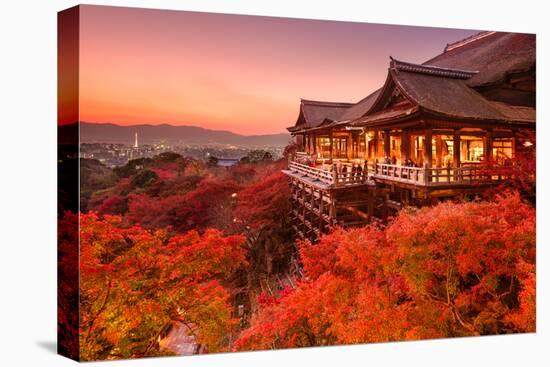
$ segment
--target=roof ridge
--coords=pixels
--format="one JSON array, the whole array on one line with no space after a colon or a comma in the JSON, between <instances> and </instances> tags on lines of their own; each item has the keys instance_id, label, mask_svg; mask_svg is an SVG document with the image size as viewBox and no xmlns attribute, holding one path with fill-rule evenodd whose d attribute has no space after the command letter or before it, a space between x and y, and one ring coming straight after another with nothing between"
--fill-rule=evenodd
<instances>
[{"instance_id":1,"label":"roof ridge","mask_svg":"<svg viewBox=\"0 0 550 367\"><path fill-rule=\"evenodd\" d=\"M441 67L437 66L421 64L416 64L397 60L390 56L391 61L390 64L390 69L398 71L403 71L423 74L439 76L443 77L461 79L469 79L478 73L478 71L467 70Z\"/></svg>"},{"instance_id":2,"label":"roof ridge","mask_svg":"<svg viewBox=\"0 0 550 367\"><path fill-rule=\"evenodd\" d=\"M312 100L301 98L301 102L304 103L323 105L343 105L350 106L355 104L356 103L350 102L340 102L326 101Z\"/></svg>"},{"instance_id":3,"label":"roof ridge","mask_svg":"<svg viewBox=\"0 0 550 367\"><path fill-rule=\"evenodd\" d=\"M460 40L450 43L447 44L444 49L444 53L463 46L484 38L491 35L496 33L496 31L482 31L470 36Z\"/></svg>"}]
</instances>

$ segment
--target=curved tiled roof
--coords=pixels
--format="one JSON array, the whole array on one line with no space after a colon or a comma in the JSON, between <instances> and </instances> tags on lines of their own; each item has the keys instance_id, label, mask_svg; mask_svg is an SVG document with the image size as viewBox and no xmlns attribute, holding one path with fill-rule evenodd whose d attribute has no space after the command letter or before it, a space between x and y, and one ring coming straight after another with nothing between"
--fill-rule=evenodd
<instances>
[{"instance_id":1,"label":"curved tiled roof","mask_svg":"<svg viewBox=\"0 0 550 367\"><path fill-rule=\"evenodd\" d=\"M536 35L530 34L499 32L483 32L463 40L447 45L444 52L427 61L422 65L429 65L441 67L474 70L480 72L469 80L468 85L474 87L494 83L502 80L510 73L526 71L534 67L536 58Z\"/></svg>"},{"instance_id":2,"label":"curved tiled roof","mask_svg":"<svg viewBox=\"0 0 550 367\"><path fill-rule=\"evenodd\" d=\"M353 120L362 117L371 107L377 98L382 88L380 88L352 106L346 110L340 118L341 121Z\"/></svg>"},{"instance_id":3,"label":"curved tiled roof","mask_svg":"<svg viewBox=\"0 0 550 367\"><path fill-rule=\"evenodd\" d=\"M398 88L410 99L424 110L452 117L470 119L478 119L523 122L535 122L525 112L528 108L520 110L512 108L504 109L507 105L503 103L497 104L488 100L468 85L468 80L442 76L429 75L417 72L391 70L393 79Z\"/></svg>"},{"instance_id":4,"label":"curved tiled roof","mask_svg":"<svg viewBox=\"0 0 550 367\"><path fill-rule=\"evenodd\" d=\"M364 118L356 120L353 124L360 125L379 120L378 115L390 111L385 109L386 102L396 88L412 103L423 111L452 118L522 123L535 123L535 112L534 108L511 106L504 103L490 101L468 85L471 78L475 77L476 72L460 69L443 68L407 63L392 59L386 83ZM412 111L405 111L410 114Z\"/></svg>"},{"instance_id":5,"label":"curved tiled roof","mask_svg":"<svg viewBox=\"0 0 550 367\"><path fill-rule=\"evenodd\" d=\"M300 112L293 130L300 129L304 129L316 127L323 123L325 120L329 120L333 121L339 119L345 111L353 105L353 103L319 101L301 99Z\"/></svg>"},{"instance_id":6,"label":"curved tiled roof","mask_svg":"<svg viewBox=\"0 0 550 367\"><path fill-rule=\"evenodd\" d=\"M442 53L420 65L391 59L387 79L383 86L355 104L302 100L300 110L304 122L299 126L300 116L294 129L320 127L325 120L339 124L350 122L354 125L361 125L376 120L409 115L415 111L410 110L396 111L384 110L396 87L414 104L421 110L453 118L487 120L506 122L535 123L535 108L513 106L500 102L490 101L480 94L474 88L502 81L510 74L534 70L536 55L536 35L527 34L496 32L482 32L462 40L447 45Z\"/></svg>"}]
</instances>

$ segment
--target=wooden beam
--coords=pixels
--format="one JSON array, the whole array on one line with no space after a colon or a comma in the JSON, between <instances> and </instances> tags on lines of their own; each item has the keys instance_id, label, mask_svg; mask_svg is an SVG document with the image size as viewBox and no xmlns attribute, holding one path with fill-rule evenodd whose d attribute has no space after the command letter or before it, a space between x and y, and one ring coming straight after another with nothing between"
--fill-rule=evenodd
<instances>
[{"instance_id":1,"label":"wooden beam","mask_svg":"<svg viewBox=\"0 0 550 367\"><path fill-rule=\"evenodd\" d=\"M484 153L485 157L484 157L487 162L491 161L492 160L493 136L493 132L490 128L486 131L485 140L485 147L484 145L485 150Z\"/></svg>"},{"instance_id":2,"label":"wooden beam","mask_svg":"<svg viewBox=\"0 0 550 367\"><path fill-rule=\"evenodd\" d=\"M427 128L425 131L424 136L424 165L427 169L432 167L432 132L431 128Z\"/></svg>"},{"instance_id":3,"label":"wooden beam","mask_svg":"<svg viewBox=\"0 0 550 367\"><path fill-rule=\"evenodd\" d=\"M355 150L353 152L353 158L360 158L361 156L361 134L353 134L353 142L355 146Z\"/></svg>"},{"instance_id":4,"label":"wooden beam","mask_svg":"<svg viewBox=\"0 0 550 367\"><path fill-rule=\"evenodd\" d=\"M443 141L441 135L437 135L435 136L436 146L436 167L442 167L443 165Z\"/></svg>"},{"instance_id":5,"label":"wooden beam","mask_svg":"<svg viewBox=\"0 0 550 367\"><path fill-rule=\"evenodd\" d=\"M374 214L374 208L375 202L374 193L374 189L368 189L367 196L368 194L368 215L370 220L371 220Z\"/></svg>"},{"instance_id":6,"label":"wooden beam","mask_svg":"<svg viewBox=\"0 0 550 367\"><path fill-rule=\"evenodd\" d=\"M314 153L316 157L317 155L317 136L315 135L313 135L313 153Z\"/></svg>"},{"instance_id":7,"label":"wooden beam","mask_svg":"<svg viewBox=\"0 0 550 367\"><path fill-rule=\"evenodd\" d=\"M515 159L517 158L517 151L519 143L519 139L517 135L517 130L512 130L512 158Z\"/></svg>"},{"instance_id":8,"label":"wooden beam","mask_svg":"<svg viewBox=\"0 0 550 367\"><path fill-rule=\"evenodd\" d=\"M352 148L353 142L352 135L350 132L347 137L346 135L346 158L350 160L353 155Z\"/></svg>"},{"instance_id":9,"label":"wooden beam","mask_svg":"<svg viewBox=\"0 0 550 367\"><path fill-rule=\"evenodd\" d=\"M322 233L324 227L323 220L324 203L323 196L323 191L320 190L319 193L320 197L319 204L319 209L318 207L319 213L318 217L319 223L319 228L321 231Z\"/></svg>"},{"instance_id":10,"label":"wooden beam","mask_svg":"<svg viewBox=\"0 0 550 367\"><path fill-rule=\"evenodd\" d=\"M343 206L344 208L353 214L363 219L368 221L370 218L368 214L357 208L350 206Z\"/></svg>"},{"instance_id":11,"label":"wooden beam","mask_svg":"<svg viewBox=\"0 0 550 367\"><path fill-rule=\"evenodd\" d=\"M329 135L329 159L332 163L333 155L333 134L332 130L330 130Z\"/></svg>"},{"instance_id":12,"label":"wooden beam","mask_svg":"<svg viewBox=\"0 0 550 367\"><path fill-rule=\"evenodd\" d=\"M390 130L384 130L384 153L385 157L391 158L391 154L390 137Z\"/></svg>"},{"instance_id":13,"label":"wooden beam","mask_svg":"<svg viewBox=\"0 0 550 367\"><path fill-rule=\"evenodd\" d=\"M410 158L410 138L409 134L407 130L402 130L401 135L401 164L405 166L405 162Z\"/></svg>"},{"instance_id":14,"label":"wooden beam","mask_svg":"<svg viewBox=\"0 0 550 367\"><path fill-rule=\"evenodd\" d=\"M379 151L378 153L379 137L379 131L375 129L374 134L373 142L374 146L373 149L374 159L377 159L378 157Z\"/></svg>"},{"instance_id":15,"label":"wooden beam","mask_svg":"<svg viewBox=\"0 0 550 367\"><path fill-rule=\"evenodd\" d=\"M459 168L461 164L461 144L460 131L461 130L457 129L453 131L453 165L455 168Z\"/></svg>"}]
</instances>

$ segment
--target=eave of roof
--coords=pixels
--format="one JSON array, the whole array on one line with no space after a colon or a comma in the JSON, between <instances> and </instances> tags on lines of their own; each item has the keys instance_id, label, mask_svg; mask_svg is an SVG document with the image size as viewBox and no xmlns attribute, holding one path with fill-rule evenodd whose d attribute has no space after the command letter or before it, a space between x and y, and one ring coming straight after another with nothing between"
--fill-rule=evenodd
<instances>
[{"instance_id":1,"label":"eave of roof","mask_svg":"<svg viewBox=\"0 0 550 367\"><path fill-rule=\"evenodd\" d=\"M439 75L428 75L423 73L398 71L394 69L389 71L396 86L406 98L426 111L441 114L453 118L461 118L507 122L534 122L534 116L525 113L525 109L519 110L502 103L498 104L488 100L476 91L467 85L467 79L450 77Z\"/></svg>"},{"instance_id":2,"label":"eave of roof","mask_svg":"<svg viewBox=\"0 0 550 367\"><path fill-rule=\"evenodd\" d=\"M532 34L501 32L481 32L464 39L447 45L444 51L423 63L427 65L477 70L480 72L468 81L469 86L479 87L498 83L506 79L507 75L528 71L534 68L536 61L536 35Z\"/></svg>"},{"instance_id":3,"label":"eave of roof","mask_svg":"<svg viewBox=\"0 0 550 367\"><path fill-rule=\"evenodd\" d=\"M462 69L446 68L429 65L425 65L415 64L407 62L397 60L390 56L390 69L394 70L398 72L403 71L422 74L438 76L448 78L465 79L463 80L469 79L478 73L478 71L464 70Z\"/></svg>"},{"instance_id":4,"label":"eave of roof","mask_svg":"<svg viewBox=\"0 0 550 367\"><path fill-rule=\"evenodd\" d=\"M385 122L390 121L400 120L406 118L411 118L417 116L420 110L418 106L412 107L405 107L397 109L382 111L364 117L356 120L351 123L352 126L363 127L367 127L370 125L374 125Z\"/></svg>"},{"instance_id":5,"label":"eave of roof","mask_svg":"<svg viewBox=\"0 0 550 367\"><path fill-rule=\"evenodd\" d=\"M351 106L355 103L347 102L343 102L323 101L304 99L302 97L300 100L302 105L303 104L312 105L328 107L341 107L346 108Z\"/></svg>"},{"instance_id":6,"label":"eave of roof","mask_svg":"<svg viewBox=\"0 0 550 367\"><path fill-rule=\"evenodd\" d=\"M316 127L326 119L328 119L332 121L337 119L349 108L354 105L353 103L341 102L319 101L304 99L300 99L300 111L295 126L297 128L309 128ZM304 123L299 123L302 119Z\"/></svg>"},{"instance_id":7,"label":"eave of roof","mask_svg":"<svg viewBox=\"0 0 550 367\"><path fill-rule=\"evenodd\" d=\"M362 119L385 109L386 102L391 96L395 87L412 103L418 105L420 111L446 118L479 121L493 121L505 123L509 122L530 124L534 126L536 118L536 110L532 108L513 106L498 102L494 102L486 99L472 88L491 84L499 81L511 74L531 70L535 66L536 35L498 32L482 32L462 40L447 45L442 53L420 65L392 59L384 86L355 104L306 100L302 99L302 103L322 106L347 105L347 110L332 123L306 129L298 130L304 132L338 126L359 124ZM424 93L412 93L415 83L427 88L431 84L439 90L425 88ZM406 78L409 74L420 75L415 82L413 78ZM449 97L450 91L444 88L449 86L456 94Z\"/></svg>"}]
</instances>

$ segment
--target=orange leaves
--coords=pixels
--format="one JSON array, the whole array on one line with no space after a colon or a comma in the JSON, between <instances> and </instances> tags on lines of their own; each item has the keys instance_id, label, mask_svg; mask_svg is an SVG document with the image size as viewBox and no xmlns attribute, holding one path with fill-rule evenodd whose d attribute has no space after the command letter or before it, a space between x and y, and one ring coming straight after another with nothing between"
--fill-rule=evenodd
<instances>
[{"instance_id":1,"label":"orange leaves","mask_svg":"<svg viewBox=\"0 0 550 367\"><path fill-rule=\"evenodd\" d=\"M309 279L314 280L319 278L323 273L333 270L338 259L336 255L336 250L345 234L341 229L332 233L331 236L325 236L319 243L314 245L307 241L299 242L299 250L300 256L303 266L305 276Z\"/></svg>"},{"instance_id":2,"label":"orange leaves","mask_svg":"<svg viewBox=\"0 0 550 367\"><path fill-rule=\"evenodd\" d=\"M285 217L282 213L287 213L289 209L289 190L287 178L280 172L275 172L247 187L237 194L238 204L235 213L235 219L245 225L257 230L264 227L273 228L284 226Z\"/></svg>"},{"instance_id":3,"label":"orange leaves","mask_svg":"<svg viewBox=\"0 0 550 367\"><path fill-rule=\"evenodd\" d=\"M163 327L174 317L183 317L183 321L197 325L200 340L212 351L223 349L227 334L232 332L236 322L232 319L228 293L216 280L228 281L240 267L246 264L242 236L225 237L218 230L207 230L202 236L194 231L170 238L166 230L149 231L138 226L125 228L120 217L111 215L101 219L95 213L81 214L80 277L81 352L84 360L92 360L111 355L118 358L140 356L157 353L150 345Z\"/></svg>"},{"instance_id":4,"label":"orange leaves","mask_svg":"<svg viewBox=\"0 0 550 367\"><path fill-rule=\"evenodd\" d=\"M209 229L201 237L195 230L182 235L177 235L171 238L167 246L174 251L167 258L165 255L164 259L170 262L176 262L182 265L181 269L198 277L218 275L229 277L238 269L246 264L245 256L245 252L242 246L244 242L244 237L239 235L224 237L221 232L217 230Z\"/></svg>"},{"instance_id":5,"label":"orange leaves","mask_svg":"<svg viewBox=\"0 0 550 367\"><path fill-rule=\"evenodd\" d=\"M535 210L521 201L517 193L500 196L495 202L466 203L460 204L444 203L431 208L404 211L386 228L367 227L347 230L339 229L324 237L315 246L306 241L299 244L300 255L306 277L293 292L279 299L265 299L250 328L244 331L235 345L238 350L349 343L374 342L528 331L534 331L535 324Z\"/></svg>"}]
</instances>

